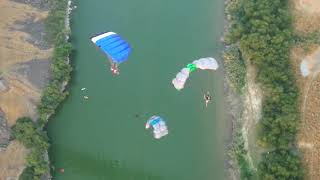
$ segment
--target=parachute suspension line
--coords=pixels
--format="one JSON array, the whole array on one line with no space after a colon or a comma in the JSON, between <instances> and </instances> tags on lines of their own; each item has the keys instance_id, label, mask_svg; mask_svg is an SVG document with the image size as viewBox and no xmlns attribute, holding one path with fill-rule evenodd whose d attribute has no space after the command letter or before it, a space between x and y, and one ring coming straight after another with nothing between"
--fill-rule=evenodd
<instances>
[{"instance_id":1,"label":"parachute suspension line","mask_svg":"<svg viewBox=\"0 0 320 180\"><path fill-rule=\"evenodd\" d=\"M210 74L210 72L209 71L205 72L207 73L206 78L206 86L205 84L206 88L206 92L209 92L211 88Z\"/></svg>"}]
</instances>

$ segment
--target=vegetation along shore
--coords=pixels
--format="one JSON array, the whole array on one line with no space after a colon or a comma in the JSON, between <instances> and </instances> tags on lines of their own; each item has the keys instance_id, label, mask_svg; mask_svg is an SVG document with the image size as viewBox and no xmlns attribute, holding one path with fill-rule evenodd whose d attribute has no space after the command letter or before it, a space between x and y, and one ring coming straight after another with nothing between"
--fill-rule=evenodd
<instances>
[{"instance_id":1,"label":"vegetation along shore","mask_svg":"<svg viewBox=\"0 0 320 180\"><path fill-rule=\"evenodd\" d=\"M50 11L47 18L45 20L46 41L53 45L53 49L51 65L51 77L49 82L42 94L41 100L37 106L38 118L34 119L30 117L24 117L18 118L16 124L12 126L12 138L20 141L29 151L29 152L26 158L26 167L20 176L20 179L50 179L50 164L48 156L49 140L45 128L47 122L50 116L54 114L56 109L68 94L65 87L70 78L71 67L69 63L69 58L72 48L71 44L68 42L70 30L69 23L69 15L71 2L66 0L58 0L50 2Z\"/></svg>"}]
</instances>

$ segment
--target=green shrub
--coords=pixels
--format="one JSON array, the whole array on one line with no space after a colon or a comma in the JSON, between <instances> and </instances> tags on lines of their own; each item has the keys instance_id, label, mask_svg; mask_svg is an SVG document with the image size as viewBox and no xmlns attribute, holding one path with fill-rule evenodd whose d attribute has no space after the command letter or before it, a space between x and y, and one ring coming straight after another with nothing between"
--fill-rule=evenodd
<instances>
[{"instance_id":1,"label":"green shrub","mask_svg":"<svg viewBox=\"0 0 320 180\"><path fill-rule=\"evenodd\" d=\"M27 167L23 170L23 171L21 175L19 176L19 180L34 180L34 172L33 168Z\"/></svg>"},{"instance_id":2,"label":"green shrub","mask_svg":"<svg viewBox=\"0 0 320 180\"><path fill-rule=\"evenodd\" d=\"M276 150L263 154L263 160L259 165L259 170L261 179L280 180L288 180L286 179L294 180L298 180L303 179L303 172L300 170L302 169L299 156L291 150L285 149L276 149Z\"/></svg>"},{"instance_id":3,"label":"green shrub","mask_svg":"<svg viewBox=\"0 0 320 180\"><path fill-rule=\"evenodd\" d=\"M65 29L65 21L67 4L67 0L53 0L52 3L52 7L50 11L48 16L45 21L45 30L47 35L46 37L47 41L53 44L55 43L56 38L57 38L59 33Z\"/></svg>"},{"instance_id":4,"label":"green shrub","mask_svg":"<svg viewBox=\"0 0 320 180\"><path fill-rule=\"evenodd\" d=\"M44 159L44 155L47 152L37 148L33 148L26 158L27 166L33 168L34 174L36 176L41 177L41 176L49 171L48 164L48 162Z\"/></svg>"},{"instance_id":5,"label":"green shrub","mask_svg":"<svg viewBox=\"0 0 320 180\"><path fill-rule=\"evenodd\" d=\"M40 149L45 150L49 147L48 142L47 144L48 139L45 134L38 130L37 127L37 126L30 118L26 117L21 117L23 118L19 118L16 123L12 128L12 137L22 142L25 147L30 148L36 147Z\"/></svg>"},{"instance_id":6,"label":"green shrub","mask_svg":"<svg viewBox=\"0 0 320 180\"><path fill-rule=\"evenodd\" d=\"M48 139L46 135L42 130L38 128L37 124L33 122L30 118L26 117L23 117L18 119L16 123L12 128L12 136L24 144L24 146L31 149L31 151L26 158L26 163L27 167L23 175L23 178L30 178L32 175L32 179L37 179L39 178L48 171L48 162L44 159L44 155L46 152L49 146L48 141Z\"/></svg>"},{"instance_id":7,"label":"green shrub","mask_svg":"<svg viewBox=\"0 0 320 180\"><path fill-rule=\"evenodd\" d=\"M223 55L226 71L230 80L231 84L238 93L241 93L243 88L245 85L246 68L245 63L241 56L239 48L235 45L233 45L226 49L226 50Z\"/></svg>"},{"instance_id":8,"label":"green shrub","mask_svg":"<svg viewBox=\"0 0 320 180\"><path fill-rule=\"evenodd\" d=\"M254 171L250 166L246 149L245 148L244 139L240 128L238 127L236 130L236 134L233 141L232 153L236 160L240 169L240 178L246 180L254 179L255 172Z\"/></svg>"}]
</instances>

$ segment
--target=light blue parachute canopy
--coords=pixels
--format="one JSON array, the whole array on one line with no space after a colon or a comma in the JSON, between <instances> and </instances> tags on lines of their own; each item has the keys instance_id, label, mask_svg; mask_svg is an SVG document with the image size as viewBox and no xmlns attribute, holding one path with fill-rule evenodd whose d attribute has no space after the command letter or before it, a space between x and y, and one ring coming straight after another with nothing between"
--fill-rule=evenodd
<instances>
[{"instance_id":1,"label":"light blue parachute canopy","mask_svg":"<svg viewBox=\"0 0 320 180\"><path fill-rule=\"evenodd\" d=\"M165 122L161 117L157 116L153 116L150 118L149 119L146 124L146 129L147 129L151 126L153 129L154 138L159 139L162 137L167 135L168 133L168 129Z\"/></svg>"},{"instance_id":2,"label":"light blue parachute canopy","mask_svg":"<svg viewBox=\"0 0 320 180\"><path fill-rule=\"evenodd\" d=\"M103 33L91 38L91 41L101 49L112 61L116 63L120 63L126 61L131 51L131 49L130 45L117 34L113 32L105 32L107 33Z\"/></svg>"},{"instance_id":3,"label":"light blue parachute canopy","mask_svg":"<svg viewBox=\"0 0 320 180\"><path fill-rule=\"evenodd\" d=\"M159 121L164 121L159 117L155 117L155 118L151 120L150 124L152 125L156 125L157 124L161 122Z\"/></svg>"}]
</instances>

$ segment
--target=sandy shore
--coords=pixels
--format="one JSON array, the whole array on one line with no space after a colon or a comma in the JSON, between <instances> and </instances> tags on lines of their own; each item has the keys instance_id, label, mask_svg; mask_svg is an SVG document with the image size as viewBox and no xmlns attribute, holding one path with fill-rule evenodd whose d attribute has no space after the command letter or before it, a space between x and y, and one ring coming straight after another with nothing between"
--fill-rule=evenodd
<instances>
[{"instance_id":1,"label":"sandy shore","mask_svg":"<svg viewBox=\"0 0 320 180\"><path fill-rule=\"evenodd\" d=\"M50 46L44 41L44 29L43 22L48 14L49 5L39 0L0 0L0 79L2 88L0 88L0 107L4 113L8 125L12 126L18 117L25 116L36 117L36 104L40 99L42 89L48 81L49 75L50 58L52 50ZM5 179L10 177L14 179L18 177L24 167L24 160L26 152L22 145L14 141L8 146L6 150L0 151L0 179Z\"/></svg>"}]
</instances>

